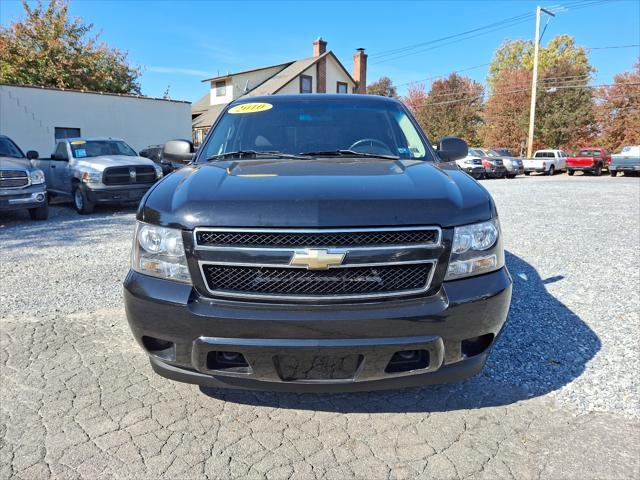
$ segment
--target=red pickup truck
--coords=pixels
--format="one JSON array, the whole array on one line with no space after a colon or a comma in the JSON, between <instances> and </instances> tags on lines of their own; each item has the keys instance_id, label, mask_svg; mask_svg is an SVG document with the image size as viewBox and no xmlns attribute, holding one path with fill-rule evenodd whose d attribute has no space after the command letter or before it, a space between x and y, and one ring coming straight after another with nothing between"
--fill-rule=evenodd
<instances>
[{"instance_id":1,"label":"red pickup truck","mask_svg":"<svg viewBox=\"0 0 640 480\"><path fill-rule=\"evenodd\" d=\"M611 161L611 156L604 148L596 147L582 148L577 155L572 157L567 158L567 170L569 175L573 175L576 171L591 172L596 176L600 176L603 170L607 169Z\"/></svg>"}]
</instances>

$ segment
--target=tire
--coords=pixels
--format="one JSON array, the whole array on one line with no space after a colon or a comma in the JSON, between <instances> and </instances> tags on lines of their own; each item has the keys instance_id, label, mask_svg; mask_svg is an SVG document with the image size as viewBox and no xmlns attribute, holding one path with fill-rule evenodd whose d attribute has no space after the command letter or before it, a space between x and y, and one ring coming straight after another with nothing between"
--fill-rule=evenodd
<instances>
[{"instance_id":1,"label":"tire","mask_svg":"<svg viewBox=\"0 0 640 480\"><path fill-rule=\"evenodd\" d=\"M516 176L516 174L507 174L507 178L510 179L514 179Z\"/></svg>"},{"instance_id":2,"label":"tire","mask_svg":"<svg viewBox=\"0 0 640 480\"><path fill-rule=\"evenodd\" d=\"M555 169L554 165L551 165L547 173L548 176L553 176L555 173Z\"/></svg>"},{"instance_id":3,"label":"tire","mask_svg":"<svg viewBox=\"0 0 640 480\"><path fill-rule=\"evenodd\" d=\"M602 174L602 165L600 164L598 164L595 169L594 172L594 176L601 176Z\"/></svg>"},{"instance_id":4,"label":"tire","mask_svg":"<svg viewBox=\"0 0 640 480\"><path fill-rule=\"evenodd\" d=\"M29 209L29 214L32 220L38 221L47 220L49 212L48 205L45 199L45 205L43 206Z\"/></svg>"},{"instance_id":5,"label":"tire","mask_svg":"<svg viewBox=\"0 0 640 480\"><path fill-rule=\"evenodd\" d=\"M96 205L88 199L85 191L79 185L74 189L73 196L73 203L76 210L79 214L89 214L93 212Z\"/></svg>"},{"instance_id":6,"label":"tire","mask_svg":"<svg viewBox=\"0 0 640 480\"><path fill-rule=\"evenodd\" d=\"M610 170L609 172L611 177L616 177L618 172L615 170Z\"/></svg>"},{"instance_id":7,"label":"tire","mask_svg":"<svg viewBox=\"0 0 640 480\"><path fill-rule=\"evenodd\" d=\"M525 171L524 174L525 176L529 176L530 174L530 172L529 171Z\"/></svg>"},{"instance_id":8,"label":"tire","mask_svg":"<svg viewBox=\"0 0 640 480\"><path fill-rule=\"evenodd\" d=\"M567 172L569 176L573 176L575 172L574 170L568 170Z\"/></svg>"}]
</instances>

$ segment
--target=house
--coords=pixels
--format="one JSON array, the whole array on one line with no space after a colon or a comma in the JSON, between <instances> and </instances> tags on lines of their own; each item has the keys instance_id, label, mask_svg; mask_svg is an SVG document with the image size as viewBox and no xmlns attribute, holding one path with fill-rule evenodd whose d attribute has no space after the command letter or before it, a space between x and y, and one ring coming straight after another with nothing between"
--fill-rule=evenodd
<instances>
[{"instance_id":1,"label":"house","mask_svg":"<svg viewBox=\"0 0 640 480\"><path fill-rule=\"evenodd\" d=\"M210 85L210 91L192 105L192 131L194 144L199 145L226 105L241 96L249 96L306 93L336 93L340 94L357 93L366 93L366 78L367 56L362 48L358 48L354 56L353 77L332 51L326 49L328 43L321 38L313 41L313 56L280 64L223 75L203 80Z\"/></svg>"},{"instance_id":2,"label":"house","mask_svg":"<svg viewBox=\"0 0 640 480\"><path fill-rule=\"evenodd\" d=\"M9 136L24 150L37 150L43 157L51 154L58 139L84 136L89 137L93 136L121 138L138 151L152 144L162 144L169 140L189 137L191 103L187 102L125 94L102 93L47 87L10 85L0 84L0 133Z\"/></svg>"}]
</instances>

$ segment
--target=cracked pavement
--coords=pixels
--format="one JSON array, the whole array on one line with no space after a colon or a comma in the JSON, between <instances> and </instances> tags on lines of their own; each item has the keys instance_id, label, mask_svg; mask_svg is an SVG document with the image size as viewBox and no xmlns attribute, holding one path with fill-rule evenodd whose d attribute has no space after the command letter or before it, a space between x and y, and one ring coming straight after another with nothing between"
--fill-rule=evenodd
<instances>
[{"instance_id":1,"label":"cracked pavement","mask_svg":"<svg viewBox=\"0 0 640 480\"><path fill-rule=\"evenodd\" d=\"M498 203L515 294L509 322L482 374L462 383L384 392L325 395L252 392L204 389L167 380L153 374L145 355L130 334L122 306L121 283L127 271L135 209L102 208L90 217L79 217L68 205L52 205L50 221L33 223L22 212L0 215L0 374L0 478L266 478L270 479L345 478L388 479L407 478L638 478L640 474L640 410L637 374L638 356L638 247L640 240L640 183L637 179L560 176L484 182ZM600 235L615 231L616 241L607 241L605 258L585 254L593 245L592 234ZM623 203L625 211L611 216L611 207ZM568 195L562 206L556 206L558 194ZM630 244L636 252L621 253ZM554 215L539 214L553 207ZM615 287L617 296L605 294Z\"/></svg>"}]
</instances>

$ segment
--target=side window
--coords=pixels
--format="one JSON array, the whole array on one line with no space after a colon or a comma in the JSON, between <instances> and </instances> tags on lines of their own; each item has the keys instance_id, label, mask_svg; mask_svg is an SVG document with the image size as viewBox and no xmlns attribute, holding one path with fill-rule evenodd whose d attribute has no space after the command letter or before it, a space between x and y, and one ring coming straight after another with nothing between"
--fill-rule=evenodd
<instances>
[{"instance_id":1,"label":"side window","mask_svg":"<svg viewBox=\"0 0 640 480\"><path fill-rule=\"evenodd\" d=\"M215 95L218 97L227 95L226 94L226 82L224 81L219 81L215 83Z\"/></svg>"},{"instance_id":2,"label":"side window","mask_svg":"<svg viewBox=\"0 0 640 480\"><path fill-rule=\"evenodd\" d=\"M76 138L81 136L81 132L80 128L60 127L55 127L55 131L54 135L56 141L69 138Z\"/></svg>"},{"instance_id":3,"label":"side window","mask_svg":"<svg viewBox=\"0 0 640 480\"><path fill-rule=\"evenodd\" d=\"M56 160L68 159L68 156L65 142L59 142L54 153L55 157Z\"/></svg>"},{"instance_id":4,"label":"side window","mask_svg":"<svg viewBox=\"0 0 640 480\"><path fill-rule=\"evenodd\" d=\"M313 80L311 76L305 75L300 75L300 93L312 93L312 86Z\"/></svg>"},{"instance_id":5,"label":"side window","mask_svg":"<svg viewBox=\"0 0 640 480\"><path fill-rule=\"evenodd\" d=\"M336 92L339 94L347 94L348 92L348 85L346 82L342 82L338 81L337 83L337 87Z\"/></svg>"}]
</instances>

